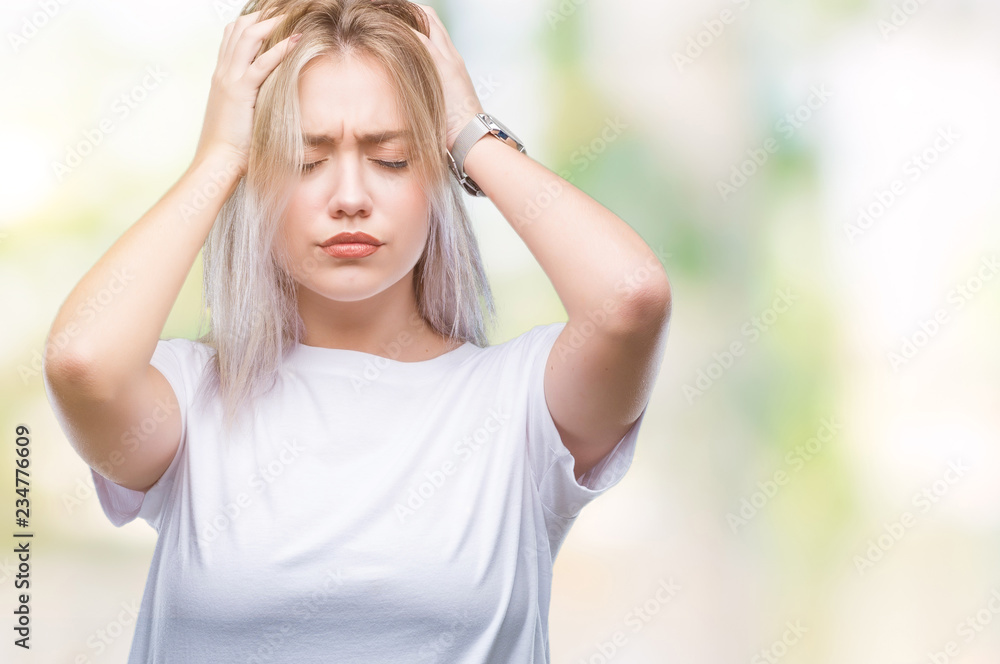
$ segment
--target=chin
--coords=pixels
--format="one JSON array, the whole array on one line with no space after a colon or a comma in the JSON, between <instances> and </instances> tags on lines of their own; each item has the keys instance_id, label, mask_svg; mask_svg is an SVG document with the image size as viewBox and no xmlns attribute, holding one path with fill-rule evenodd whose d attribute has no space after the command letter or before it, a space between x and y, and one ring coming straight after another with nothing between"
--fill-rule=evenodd
<instances>
[{"instance_id":1,"label":"chin","mask_svg":"<svg viewBox=\"0 0 1000 664\"><path fill-rule=\"evenodd\" d=\"M346 283L341 280L329 280L321 284L313 284L308 287L318 295L328 300L343 302L354 302L368 299L385 290L384 286L380 284L372 284L367 282L359 283L353 280Z\"/></svg>"}]
</instances>

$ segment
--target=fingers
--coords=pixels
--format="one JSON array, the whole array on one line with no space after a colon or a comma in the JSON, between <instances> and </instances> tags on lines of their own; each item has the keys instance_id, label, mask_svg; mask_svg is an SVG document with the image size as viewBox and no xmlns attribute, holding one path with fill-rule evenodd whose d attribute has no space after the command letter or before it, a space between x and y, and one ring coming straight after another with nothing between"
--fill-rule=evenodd
<instances>
[{"instance_id":1,"label":"fingers","mask_svg":"<svg viewBox=\"0 0 1000 664\"><path fill-rule=\"evenodd\" d=\"M220 45L219 53L217 59L218 63L221 65L226 56L231 33L235 24L231 22L225 26L223 38Z\"/></svg>"},{"instance_id":2,"label":"fingers","mask_svg":"<svg viewBox=\"0 0 1000 664\"><path fill-rule=\"evenodd\" d=\"M249 21L255 20L261 12L257 11L240 17L226 25L224 33L224 38L219 60L219 68L222 69L228 68L231 60L233 49L241 31L236 30L237 26L242 25Z\"/></svg>"},{"instance_id":3,"label":"fingers","mask_svg":"<svg viewBox=\"0 0 1000 664\"><path fill-rule=\"evenodd\" d=\"M441 48L442 51L449 50L456 50L444 25L433 7L417 3L412 3L419 7L427 17L430 25L431 41L439 39L446 48Z\"/></svg>"},{"instance_id":4,"label":"fingers","mask_svg":"<svg viewBox=\"0 0 1000 664\"><path fill-rule=\"evenodd\" d=\"M430 37L424 35L418 31L414 30L420 40L427 47L435 61L442 64L446 63L450 66L456 63L464 62L450 39L441 21L432 7L427 7L418 3L411 3L419 6L428 18Z\"/></svg>"},{"instance_id":5,"label":"fingers","mask_svg":"<svg viewBox=\"0 0 1000 664\"><path fill-rule=\"evenodd\" d=\"M226 52L225 60L221 65L226 69L231 69L235 65L241 69L240 74L250 64L252 56L259 47L265 36L284 15L280 15L258 22L262 9L239 17L231 26ZM249 55L245 55L247 48L245 44L244 33L255 38L263 29L264 33L256 41L255 49Z\"/></svg>"},{"instance_id":6,"label":"fingers","mask_svg":"<svg viewBox=\"0 0 1000 664\"><path fill-rule=\"evenodd\" d=\"M301 37L301 32L283 39L257 57L247 70L247 79L252 82L255 88L259 88L265 79L291 50Z\"/></svg>"},{"instance_id":7,"label":"fingers","mask_svg":"<svg viewBox=\"0 0 1000 664\"><path fill-rule=\"evenodd\" d=\"M249 25L244 29L234 48L232 65L236 66L242 74L248 68L259 51L262 43L280 22L284 20L286 15L280 15Z\"/></svg>"},{"instance_id":8,"label":"fingers","mask_svg":"<svg viewBox=\"0 0 1000 664\"><path fill-rule=\"evenodd\" d=\"M426 36L418 30L410 28L419 39L431 53L432 57L436 60L441 55L437 45Z\"/></svg>"}]
</instances>

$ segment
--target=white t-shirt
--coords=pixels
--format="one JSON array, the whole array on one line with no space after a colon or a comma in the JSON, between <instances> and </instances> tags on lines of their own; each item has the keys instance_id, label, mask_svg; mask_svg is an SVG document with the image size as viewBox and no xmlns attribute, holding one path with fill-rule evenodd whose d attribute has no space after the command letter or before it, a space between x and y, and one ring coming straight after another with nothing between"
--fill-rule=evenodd
<instances>
[{"instance_id":1,"label":"white t-shirt","mask_svg":"<svg viewBox=\"0 0 1000 664\"><path fill-rule=\"evenodd\" d=\"M141 516L158 534L129 657L129 664L306 662L369 663L438 662L544 664L549 662L548 617L553 561L580 509L621 480L631 463L643 413L610 454L577 482L573 474L574 460L561 441L544 399L543 380L547 356L565 322L539 325L507 342L482 348L470 343L427 361L401 362L358 351L298 345L287 358L277 387L256 405L252 432L232 441L228 452L218 439L222 411L218 400L195 400L199 379L213 350L183 337L159 341L151 362L171 383L181 406L183 426L179 451L162 477L145 493L127 489L91 471L102 509L116 527Z\"/></svg>"}]
</instances>

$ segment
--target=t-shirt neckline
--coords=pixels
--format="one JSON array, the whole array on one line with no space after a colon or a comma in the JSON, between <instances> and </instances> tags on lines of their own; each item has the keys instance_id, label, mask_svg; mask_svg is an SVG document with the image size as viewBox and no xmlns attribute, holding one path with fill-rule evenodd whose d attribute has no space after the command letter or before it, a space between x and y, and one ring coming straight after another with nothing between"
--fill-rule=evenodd
<instances>
[{"instance_id":1,"label":"t-shirt neckline","mask_svg":"<svg viewBox=\"0 0 1000 664\"><path fill-rule=\"evenodd\" d=\"M322 370L342 371L348 373L376 369L387 370L395 374L409 375L435 373L452 367L460 362L478 347L470 341L466 341L461 346L430 359L411 362L401 361L362 351L312 346L297 342L287 356L285 362L297 368L314 368Z\"/></svg>"}]
</instances>

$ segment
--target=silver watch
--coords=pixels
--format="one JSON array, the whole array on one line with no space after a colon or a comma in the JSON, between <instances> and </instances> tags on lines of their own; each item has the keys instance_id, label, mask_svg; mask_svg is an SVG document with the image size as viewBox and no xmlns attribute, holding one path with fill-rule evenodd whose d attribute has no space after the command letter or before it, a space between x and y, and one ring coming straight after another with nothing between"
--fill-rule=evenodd
<instances>
[{"instance_id":1,"label":"silver watch","mask_svg":"<svg viewBox=\"0 0 1000 664\"><path fill-rule=\"evenodd\" d=\"M459 182L470 195L477 196L487 196L464 171L464 162L467 155L474 144L485 135L490 134L522 153L526 152L523 143L503 124L496 118L485 113L478 113L458 135L451 150L448 154L452 170Z\"/></svg>"}]
</instances>

